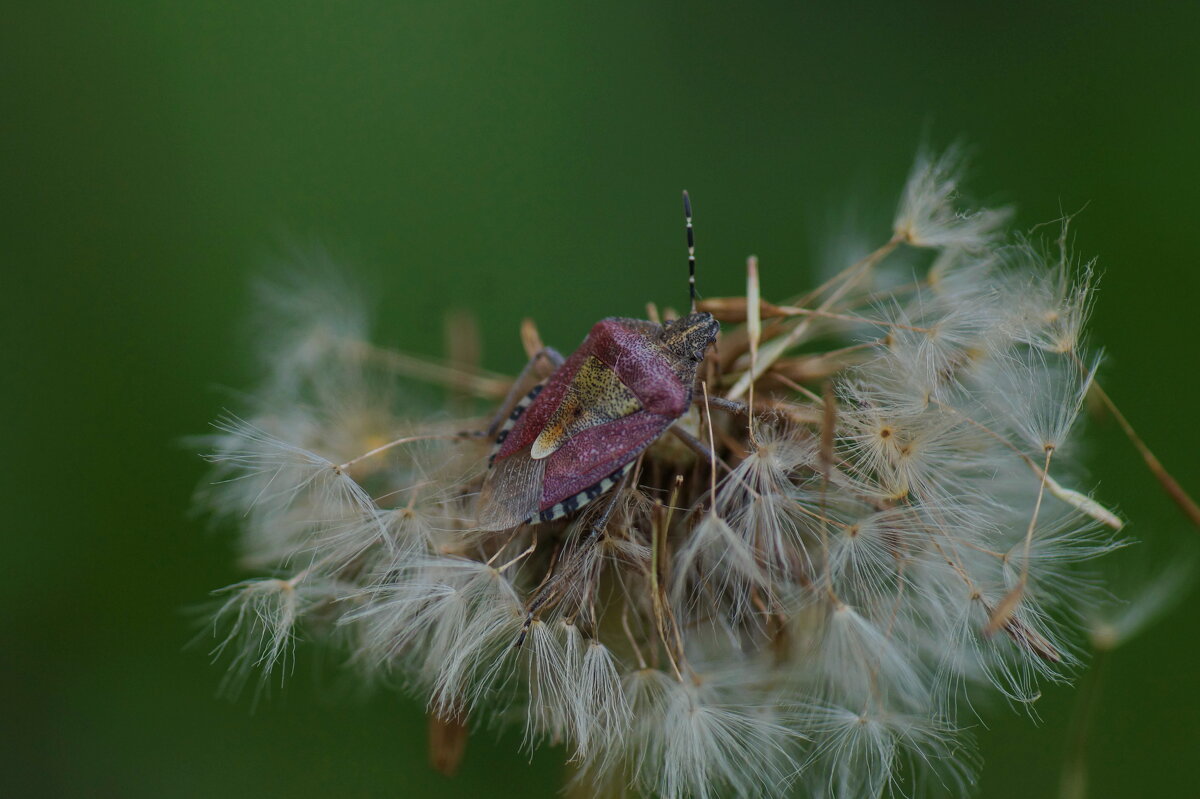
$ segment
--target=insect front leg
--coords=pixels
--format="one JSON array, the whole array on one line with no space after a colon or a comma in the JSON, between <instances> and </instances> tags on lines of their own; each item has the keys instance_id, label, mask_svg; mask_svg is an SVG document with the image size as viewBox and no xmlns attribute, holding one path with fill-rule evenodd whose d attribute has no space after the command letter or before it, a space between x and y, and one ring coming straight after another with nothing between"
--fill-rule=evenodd
<instances>
[{"instance_id":1,"label":"insect front leg","mask_svg":"<svg viewBox=\"0 0 1200 799\"><path fill-rule=\"evenodd\" d=\"M722 459L716 455L708 446L677 423L669 427L668 431L699 456L704 463L715 463L728 473L732 472L732 468Z\"/></svg>"},{"instance_id":2,"label":"insect front leg","mask_svg":"<svg viewBox=\"0 0 1200 799\"><path fill-rule=\"evenodd\" d=\"M819 413L815 415L804 413L804 409L798 407L783 407L772 404L766 404L753 408L753 415L758 420L772 424L789 420L805 423L809 423L819 419ZM752 413L749 405L743 402L710 395L706 399L700 395L693 399L693 404L704 408L705 402L711 408L717 409L736 416L749 417Z\"/></svg>"},{"instance_id":3,"label":"insect front leg","mask_svg":"<svg viewBox=\"0 0 1200 799\"><path fill-rule=\"evenodd\" d=\"M745 403L710 395L707 397L698 396L693 398L693 403L702 407L707 403L709 406L721 409L731 413L748 416L750 412L749 406Z\"/></svg>"}]
</instances>

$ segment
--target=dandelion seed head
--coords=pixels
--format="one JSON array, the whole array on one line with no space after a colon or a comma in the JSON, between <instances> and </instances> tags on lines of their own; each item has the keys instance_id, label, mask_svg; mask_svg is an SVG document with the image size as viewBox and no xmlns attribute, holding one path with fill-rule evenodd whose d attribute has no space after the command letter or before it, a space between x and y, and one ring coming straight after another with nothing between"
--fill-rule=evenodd
<instances>
[{"instance_id":1,"label":"dandelion seed head","mask_svg":"<svg viewBox=\"0 0 1200 799\"><path fill-rule=\"evenodd\" d=\"M719 298L697 306L726 322L673 432L641 449L625 470L562 501L563 515L540 506L546 482L514 487L495 477L489 458L540 393L547 370L540 359L516 382L458 358L444 365L371 345L365 304L339 280L306 270L263 289L270 317L258 335L263 361L261 384L204 439L212 471L196 502L237 532L242 564L258 576L224 591L216 612L216 655L231 664L230 683L288 672L297 643L337 651L361 682L406 691L438 718L471 727L515 725L527 750L560 746L580 785L621 794L666 797L967 795L977 766L964 726L995 696L1030 711L1045 684L1067 681L1085 660L1087 642L1108 650L1126 640L1182 588L1142 589L1128 606L1111 607L1101 565L1123 545L1122 521L1087 483L1078 448L1079 416L1100 362L1086 342L1096 271L1070 254L1065 226L1050 244L1004 233L1009 210L969 206L962 200L963 153L920 154L898 203L890 239L861 248L820 286L798 300L760 304L761 325L745 326L748 298ZM512 503L512 526L497 531L479 517L496 500ZM446 390L445 402L430 402L414 381L434 381ZM521 337L531 353L543 346L528 322ZM566 472L596 469L585 452Z\"/></svg>"}]
</instances>

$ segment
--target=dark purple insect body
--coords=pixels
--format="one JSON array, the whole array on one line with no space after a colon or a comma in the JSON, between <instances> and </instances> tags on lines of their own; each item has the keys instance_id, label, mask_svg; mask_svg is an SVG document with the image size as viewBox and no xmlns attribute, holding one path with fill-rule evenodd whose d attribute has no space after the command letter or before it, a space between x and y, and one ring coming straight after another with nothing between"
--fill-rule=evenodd
<instances>
[{"instance_id":1,"label":"dark purple insect body","mask_svg":"<svg viewBox=\"0 0 1200 799\"><path fill-rule=\"evenodd\" d=\"M665 324L627 318L608 318L596 323L582 344L544 383L536 387L518 403L496 436L495 447L479 501L479 526L487 531L558 519L580 508L609 489L632 467L637 456L659 438L691 405L696 374L706 351L718 335L719 323L707 312L694 312Z\"/></svg>"}]
</instances>

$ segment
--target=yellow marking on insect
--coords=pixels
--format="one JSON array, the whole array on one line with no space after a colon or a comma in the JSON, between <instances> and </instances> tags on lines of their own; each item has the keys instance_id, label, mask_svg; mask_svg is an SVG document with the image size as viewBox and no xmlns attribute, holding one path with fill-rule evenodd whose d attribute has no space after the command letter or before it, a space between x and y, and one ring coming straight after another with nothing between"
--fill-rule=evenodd
<instances>
[{"instance_id":1,"label":"yellow marking on insect","mask_svg":"<svg viewBox=\"0 0 1200 799\"><path fill-rule=\"evenodd\" d=\"M641 409L642 405L629 388L624 385L613 370L594 356L589 356L582 364L569 385L559 405L531 447L530 456L534 459L545 458L561 447L573 436L586 429L625 417Z\"/></svg>"}]
</instances>

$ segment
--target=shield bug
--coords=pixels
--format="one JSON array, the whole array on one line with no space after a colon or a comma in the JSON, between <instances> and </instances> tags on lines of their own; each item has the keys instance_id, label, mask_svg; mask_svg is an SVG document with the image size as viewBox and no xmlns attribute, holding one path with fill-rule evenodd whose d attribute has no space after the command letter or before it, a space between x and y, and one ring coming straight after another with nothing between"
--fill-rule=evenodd
<instances>
[{"instance_id":1,"label":"shield bug","mask_svg":"<svg viewBox=\"0 0 1200 799\"><path fill-rule=\"evenodd\" d=\"M561 518L587 504L613 487L632 467L637 457L690 408L697 371L719 331L719 324L709 312L696 312L694 237L690 201L684 191L691 313L663 324L644 320L614 317L597 322L577 350L564 361L553 350L544 353L558 368L515 404L495 433L494 446L479 499L478 524L483 530L499 530Z\"/></svg>"}]
</instances>

